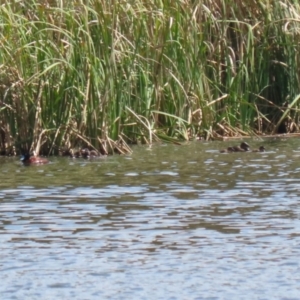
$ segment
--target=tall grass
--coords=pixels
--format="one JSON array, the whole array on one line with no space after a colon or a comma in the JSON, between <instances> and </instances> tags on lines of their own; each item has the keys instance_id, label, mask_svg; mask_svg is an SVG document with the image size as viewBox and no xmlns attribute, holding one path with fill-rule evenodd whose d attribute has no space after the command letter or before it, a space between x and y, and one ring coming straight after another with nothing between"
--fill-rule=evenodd
<instances>
[{"instance_id":1,"label":"tall grass","mask_svg":"<svg viewBox=\"0 0 300 300\"><path fill-rule=\"evenodd\" d=\"M297 1L288 0L278 1L257 0L237 1L232 0L172 1L131 1L81 0L73 1L53 0L16 2L11 0L0 6L0 148L8 153L15 146L17 151L34 150L46 153L58 153L59 149L86 146L97 149L104 153L130 151L126 144L135 142L149 143L156 140L176 141L187 140L196 136L213 137L222 135L257 134L264 132L293 131L298 129L299 60L300 6Z\"/></svg>"}]
</instances>

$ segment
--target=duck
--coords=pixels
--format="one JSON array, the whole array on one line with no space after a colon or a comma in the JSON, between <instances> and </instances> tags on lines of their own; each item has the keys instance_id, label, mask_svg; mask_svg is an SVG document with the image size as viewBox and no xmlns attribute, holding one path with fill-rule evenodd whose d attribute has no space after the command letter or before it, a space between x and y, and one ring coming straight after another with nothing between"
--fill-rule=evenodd
<instances>
[{"instance_id":1,"label":"duck","mask_svg":"<svg viewBox=\"0 0 300 300\"><path fill-rule=\"evenodd\" d=\"M94 150L90 150L87 148L85 148L81 150L81 154L83 158L93 158L100 157L100 155L97 151L93 149Z\"/></svg>"},{"instance_id":2,"label":"duck","mask_svg":"<svg viewBox=\"0 0 300 300\"><path fill-rule=\"evenodd\" d=\"M231 147L234 149L234 152L244 152L249 151L250 147L248 143L244 142L242 142L239 146L235 146Z\"/></svg>"},{"instance_id":3,"label":"duck","mask_svg":"<svg viewBox=\"0 0 300 300\"><path fill-rule=\"evenodd\" d=\"M234 148L232 147L228 147L228 148L220 150L220 153L230 153L235 152Z\"/></svg>"},{"instance_id":4,"label":"duck","mask_svg":"<svg viewBox=\"0 0 300 300\"><path fill-rule=\"evenodd\" d=\"M87 159L88 158L90 157L90 150L88 148L84 148L80 150L81 155L82 157Z\"/></svg>"},{"instance_id":5,"label":"duck","mask_svg":"<svg viewBox=\"0 0 300 300\"><path fill-rule=\"evenodd\" d=\"M22 161L24 165L30 165L34 164L36 165L41 164L45 164L49 163L49 161L48 159L37 156L36 155L32 156L28 153L23 155L22 155L20 160Z\"/></svg>"},{"instance_id":6,"label":"duck","mask_svg":"<svg viewBox=\"0 0 300 300\"><path fill-rule=\"evenodd\" d=\"M261 146L257 149L253 149L252 152L264 152L266 150L264 146Z\"/></svg>"},{"instance_id":7,"label":"duck","mask_svg":"<svg viewBox=\"0 0 300 300\"><path fill-rule=\"evenodd\" d=\"M90 152L90 156L91 158L96 157L102 156L95 150L91 150Z\"/></svg>"},{"instance_id":8,"label":"duck","mask_svg":"<svg viewBox=\"0 0 300 300\"><path fill-rule=\"evenodd\" d=\"M80 150L76 150L70 149L69 152L70 157L73 158L79 158L83 155L82 154Z\"/></svg>"}]
</instances>

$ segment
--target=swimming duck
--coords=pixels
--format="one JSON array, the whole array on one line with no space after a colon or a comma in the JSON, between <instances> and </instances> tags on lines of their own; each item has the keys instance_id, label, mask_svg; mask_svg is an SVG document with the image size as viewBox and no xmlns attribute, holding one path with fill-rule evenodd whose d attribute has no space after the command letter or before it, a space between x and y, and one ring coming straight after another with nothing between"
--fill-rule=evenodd
<instances>
[{"instance_id":1,"label":"swimming duck","mask_svg":"<svg viewBox=\"0 0 300 300\"><path fill-rule=\"evenodd\" d=\"M228 148L220 150L220 153L230 153L235 152L234 148L232 147L228 147Z\"/></svg>"},{"instance_id":2,"label":"swimming duck","mask_svg":"<svg viewBox=\"0 0 300 300\"><path fill-rule=\"evenodd\" d=\"M264 152L266 150L264 146L261 146L257 149L252 150L252 152Z\"/></svg>"},{"instance_id":3,"label":"swimming duck","mask_svg":"<svg viewBox=\"0 0 300 300\"><path fill-rule=\"evenodd\" d=\"M97 151L93 149L94 150L90 150L87 148L85 148L81 150L82 157L85 158L95 158L100 156L98 152Z\"/></svg>"},{"instance_id":4,"label":"swimming duck","mask_svg":"<svg viewBox=\"0 0 300 300\"><path fill-rule=\"evenodd\" d=\"M75 150L75 151L72 149L70 149L69 152L71 158L78 158L82 156L82 154L80 150Z\"/></svg>"},{"instance_id":5,"label":"swimming duck","mask_svg":"<svg viewBox=\"0 0 300 300\"><path fill-rule=\"evenodd\" d=\"M239 145L241 146L235 146L231 147L234 149L234 152L244 152L249 151L250 147L248 143L244 142L243 142Z\"/></svg>"},{"instance_id":6,"label":"swimming duck","mask_svg":"<svg viewBox=\"0 0 300 300\"><path fill-rule=\"evenodd\" d=\"M99 153L95 150L91 150L90 153L90 157L98 157L99 155Z\"/></svg>"},{"instance_id":7,"label":"swimming duck","mask_svg":"<svg viewBox=\"0 0 300 300\"><path fill-rule=\"evenodd\" d=\"M33 155L35 156L29 156L31 155L27 153L27 154L22 155L21 159L20 159L23 163L24 164L28 165L35 164L35 165L40 164L45 164L49 163L48 159L37 156Z\"/></svg>"},{"instance_id":8,"label":"swimming duck","mask_svg":"<svg viewBox=\"0 0 300 300\"><path fill-rule=\"evenodd\" d=\"M90 156L90 150L88 148L84 148L80 150L81 156L84 158L89 158Z\"/></svg>"}]
</instances>

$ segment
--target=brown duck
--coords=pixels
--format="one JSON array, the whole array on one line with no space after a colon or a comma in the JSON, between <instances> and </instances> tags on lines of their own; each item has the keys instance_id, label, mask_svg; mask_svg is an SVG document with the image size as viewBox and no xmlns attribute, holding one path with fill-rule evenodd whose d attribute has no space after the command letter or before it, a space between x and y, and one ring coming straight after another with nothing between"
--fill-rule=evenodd
<instances>
[{"instance_id":1,"label":"brown duck","mask_svg":"<svg viewBox=\"0 0 300 300\"><path fill-rule=\"evenodd\" d=\"M235 146L231 147L234 149L234 152L244 152L249 151L250 147L248 143L244 142L242 142L239 146Z\"/></svg>"},{"instance_id":2,"label":"brown duck","mask_svg":"<svg viewBox=\"0 0 300 300\"><path fill-rule=\"evenodd\" d=\"M81 157L81 151L80 150L76 150L70 149L69 152L70 157L73 158L77 158Z\"/></svg>"},{"instance_id":3,"label":"brown duck","mask_svg":"<svg viewBox=\"0 0 300 300\"><path fill-rule=\"evenodd\" d=\"M81 156L81 157L85 158L89 158L89 156L90 152L88 148L84 148L80 150Z\"/></svg>"},{"instance_id":4,"label":"brown duck","mask_svg":"<svg viewBox=\"0 0 300 300\"><path fill-rule=\"evenodd\" d=\"M264 146L261 146L257 149L252 150L252 152L264 152L266 150Z\"/></svg>"},{"instance_id":5,"label":"brown duck","mask_svg":"<svg viewBox=\"0 0 300 300\"><path fill-rule=\"evenodd\" d=\"M230 153L235 152L234 148L232 147L228 147L228 148L220 150L220 153Z\"/></svg>"},{"instance_id":6,"label":"brown duck","mask_svg":"<svg viewBox=\"0 0 300 300\"><path fill-rule=\"evenodd\" d=\"M90 150L87 148L85 148L81 150L82 156L84 158L93 158L100 157L99 153L95 150Z\"/></svg>"}]
</instances>

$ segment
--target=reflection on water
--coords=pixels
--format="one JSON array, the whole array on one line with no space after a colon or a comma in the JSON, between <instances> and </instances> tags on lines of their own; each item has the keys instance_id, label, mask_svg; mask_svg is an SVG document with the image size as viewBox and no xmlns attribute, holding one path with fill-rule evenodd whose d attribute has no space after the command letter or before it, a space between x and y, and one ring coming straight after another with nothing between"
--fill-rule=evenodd
<instances>
[{"instance_id":1,"label":"reflection on water","mask_svg":"<svg viewBox=\"0 0 300 300\"><path fill-rule=\"evenodd\" d=\"M220 154L217 150L229 146L225 143L192 143L186 146L156 145L150 149L136 147L131 157L119 156L90 161L53 158L51 165L23 167L16 158L0 158L0 219L1 279L0 294L2 299L189 299L299 299L299 285L300 225L299 221L300 179L300 140L294 139L285 141L265 142L268 151L264 153L242 153Z\"/></svg>"}]
</instances>

